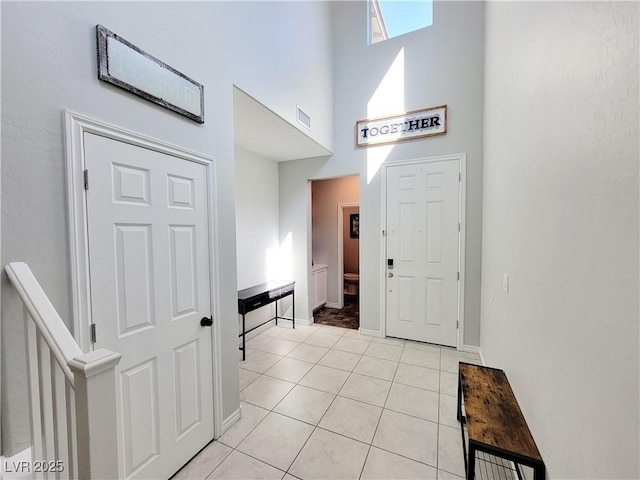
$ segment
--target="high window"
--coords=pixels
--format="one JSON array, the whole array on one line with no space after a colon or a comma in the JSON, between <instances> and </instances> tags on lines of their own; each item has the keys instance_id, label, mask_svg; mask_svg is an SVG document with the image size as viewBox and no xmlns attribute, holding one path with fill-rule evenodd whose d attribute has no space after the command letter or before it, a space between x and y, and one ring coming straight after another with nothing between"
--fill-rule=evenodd
<instances>
[{"instance_id":1,"label":"high window","mask_svg":"<svg viewBox=\"0 0 640 480\"><path fill-rule=\"evenodd\" d=\"M369 43L372 44L427 27L432 25L433 19L433 4L432 0L369 0Z\"/></svg>"}]
</instances>

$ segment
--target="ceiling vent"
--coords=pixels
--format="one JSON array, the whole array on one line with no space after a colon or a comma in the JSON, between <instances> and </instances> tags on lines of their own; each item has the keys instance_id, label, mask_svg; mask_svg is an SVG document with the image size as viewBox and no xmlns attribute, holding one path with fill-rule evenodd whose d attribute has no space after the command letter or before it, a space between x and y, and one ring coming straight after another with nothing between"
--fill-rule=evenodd
<instances>
[{"instance_id":1,"label":"ceiling vent","mask_svg":"<svg viewBox=\"0 0 640 480\"><path fill-rule=\"evenodd\" d=\"M311 128L311 120L309 115L305 112L298 106L297 109L297 119L299 123L300 123L310 130Z\"/></svg>"}]
</instances>

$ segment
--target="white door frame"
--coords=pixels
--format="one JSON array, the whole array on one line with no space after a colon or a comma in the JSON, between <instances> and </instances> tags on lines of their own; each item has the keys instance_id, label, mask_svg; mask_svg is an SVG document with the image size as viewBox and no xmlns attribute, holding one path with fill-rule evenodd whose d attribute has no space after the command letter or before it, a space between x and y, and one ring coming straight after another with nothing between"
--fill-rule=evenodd
<instances>
[{"instance_id":1,"label":"white door frame","mask_svg":"<svg viewBox=\"0 0 640 480\"><path fill-rule=\"evenodd\" d=\"M215 267L219 262L218 250L216 242L217 221L214 190L215 182L215 159L190 150L106 123L91 118L68 110L64 110L66 175L72 297L72 312L74 332L74 337L84 353L90 351L91 345L88 326L92 323L89 266L87 208L84 182L85 159L84 148L84 133L90 133L200 164L206 167L208 207L210 221L209 238L211 297L211 311L215 320L211 330L212 337L214 437L218 438L222 433L223 417L222 404L220 306L216 299L220 297L218 278ZM90 182L100 180L89 178Z\"/></svg>"},{"instance_id":2,"label":"white door frame","mask_svg":"<svg viewBox=\"0 0 640 480\"><path fill-rule=\"evenodd\" d=\"M338 308L344 308L344 269L343 254L344 256L343 247L344 237L343 232L344 210L346 208L360 207L360 202L354 202L350 203L338 203L337 208L337 230L338 234L337 263L337 279L339 288L338 301Z\"/></svg>"},{"instance_id":3,"label":"white door frame","mask_svg":"<svg viewBox=\"0 0 640 480\"><path fill-rule=\"evenodd\" d=\"M381 187L382 191L381 200L381 222L383 229L381 256L380 304L382 321L381 326L381 337L386 337L387 320L386 303L386 283L387 275L386 262L387 240L386 232L387 228L386 222L387 214L387 167L455 160L459 161L460 169L459 214L460 223L459 242L459 259L458 270L460 274L460 279L458 283L458 311L457 350L463 350L464 346L464 294L465 276L466 200L466 153L460 153L440 156L414 159L384 163L381 168Z\"/></svg>"}]
</instances>

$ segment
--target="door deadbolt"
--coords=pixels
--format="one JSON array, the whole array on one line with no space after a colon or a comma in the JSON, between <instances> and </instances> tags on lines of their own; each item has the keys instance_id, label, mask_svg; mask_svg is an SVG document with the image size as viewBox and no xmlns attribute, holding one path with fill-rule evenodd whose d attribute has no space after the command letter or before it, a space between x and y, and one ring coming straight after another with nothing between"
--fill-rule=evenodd
<instances>
[{"instance_id":1,"label":"door deadbolt","mask_svg":"<svg viewBox=\"0 0 640 480\"><path fill-rule=\"evenodd\" d=\"M393 273L390 272L386 275L390 278L394 277L393 276Z\"/></svg>"}]
</instances>

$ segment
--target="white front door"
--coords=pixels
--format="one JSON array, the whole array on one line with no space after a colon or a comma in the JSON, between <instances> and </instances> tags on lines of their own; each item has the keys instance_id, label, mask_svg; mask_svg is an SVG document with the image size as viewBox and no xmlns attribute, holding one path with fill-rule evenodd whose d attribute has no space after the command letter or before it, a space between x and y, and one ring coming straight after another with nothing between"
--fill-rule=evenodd
<instances>
[{"instance_id":1,"label":"white front door","mask_svg":"<svg viewBox=\"0 0 640 480\"><path fill-rule=\"evenodd\" d=\"M85 132L85 164L88 172L87 209L91 306L96 332L95 347L109 349L122 354L118 375L122 478L168 478L213 438L212 329L200 325L201 318L211 316L211 277L209 257L209 220L206 166L144 148Z\"/></svg>"},{"instance_id":2,"label":"white front door","mask_svg":"<svg viewBox=\"0 0 640 480\"><path fill-rule=\"evenodd\" d=\"M457 347L459 242L460 160L452 160L415 163L387 167L387 193L386 218L387 230L386 333L390 336ZM392 260L393 269L389 264Z\"/></svg>"}]
</instances>

